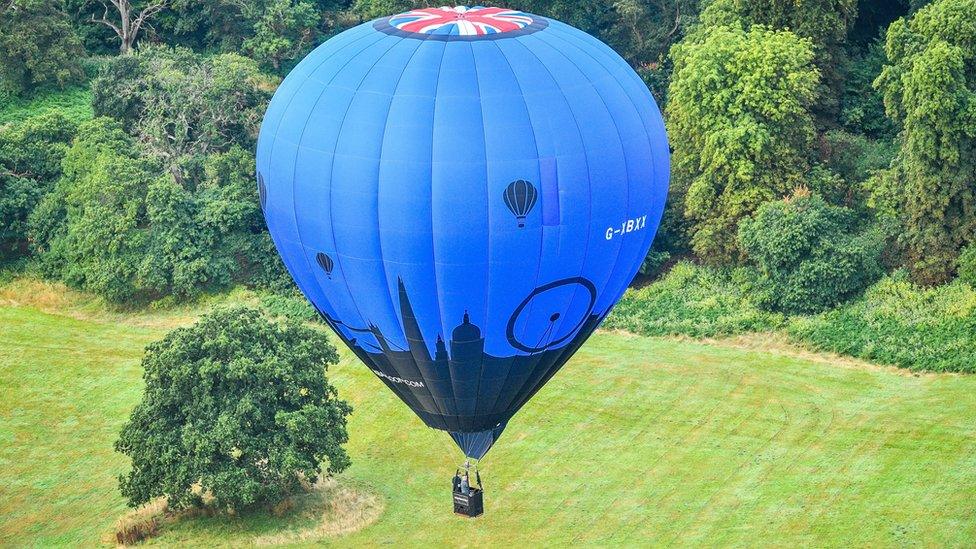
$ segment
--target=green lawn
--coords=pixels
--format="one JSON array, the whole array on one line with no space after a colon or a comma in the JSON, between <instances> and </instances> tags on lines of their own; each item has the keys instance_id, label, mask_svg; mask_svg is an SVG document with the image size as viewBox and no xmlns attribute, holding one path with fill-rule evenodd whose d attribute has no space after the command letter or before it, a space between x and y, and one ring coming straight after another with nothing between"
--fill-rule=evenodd
<instances>
[{"instance_id":1,"label":"green lawn","mask_svg":"<svg viewBox=\"0 0 976 549\"><path fill-rule=\"evenodd\" d=\"M516 418L485 462L486 516L473 521L451 515L449 483L458 456L445 434L428 430L349 354L331 373L343 396L355 405L349 450L354 464L339 481L382 495L386 508L377 523L333 542L344 545L382 544L499 546L595 544L838 546L972 545L976 531L976 376L910 375L847 361L788 351L598 333ZM141 391L139 359L143 345L164 333L163 328L121 318L82 320L8 304L0 316L0 545L98 544L125 509L114 480L126 464L111 449L118 428ZM273 533L296 519L256 516L186 520L166 529L154 543L177 545L243 544L255 534Z\"/></svg>"}]
</instances>

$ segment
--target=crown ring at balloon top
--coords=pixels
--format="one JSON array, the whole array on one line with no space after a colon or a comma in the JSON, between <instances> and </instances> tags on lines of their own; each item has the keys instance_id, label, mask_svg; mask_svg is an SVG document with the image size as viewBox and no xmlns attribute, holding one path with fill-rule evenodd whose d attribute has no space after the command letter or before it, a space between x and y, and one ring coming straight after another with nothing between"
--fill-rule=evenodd
<instances>
[{"instance_id":1,"label":"crown ring at balloon top","mask_svg":"<svg viewBox=\"0 0 976 549\"><path fill-rule=\"evenodd\" d=\"M546 20L520 11L495 7L468 7L464 6L450 7L444 6L437 8L428 8L418 9L381 19L376 22L377 29L390 34L426 39L459 40L494 39L526 34L540 30L548 25Z\"/></svg>"}]
</instances>

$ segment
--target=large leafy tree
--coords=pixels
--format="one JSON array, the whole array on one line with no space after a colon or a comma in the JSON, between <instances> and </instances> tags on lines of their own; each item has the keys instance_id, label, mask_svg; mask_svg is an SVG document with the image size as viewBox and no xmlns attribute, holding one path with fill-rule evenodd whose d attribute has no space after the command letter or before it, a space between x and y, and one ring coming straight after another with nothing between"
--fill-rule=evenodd
<instances>
[{"instance_id":1,"label":"large leafy tree","mask_svg":"<svg viewBox=\"0 0 976 549\"><path fill-rule=\"evenodd\" d=\"M277 72L281 70L284 62L300 58L309 51L318 35L318 26L320 22L320 14L312 2L291 0L272 0L254 24L253 36L244 41L244 48L250 52L253 58Z\"/></svg>"},{"instance_id":2,"label":"large leafy tree","mask_svg":"<svg viewBox=\"0 0 976 549\"><path fill-rule=\"evenodd\" d=\"M118 122L102 117L82 125L63 162L64 175L30 215L31 241L46 273L118 303L133 299L153 299L167 295L190 296L208 287L222 287L241 282L273 284L282 276L259 210L254 181L254 156L237 146L202 157L201 175L190 188L179 184L161 163L123 131Z\"/></svg>"},{"instance_id":3,"label":"large leafy tree","mask_svg":"<svg viewBox=\"0 0 976 549\"><path fill-rule=\"evenodd\" d=\"M151 185L157 182L159 169L155 163L139 155L139 149L117 124L107 119L102 118L80 125L78 137L63 160L64 174L53 191L46 196L31 215L31 236L35 249L48 273L62 278L72 285L92 291L115 301L124 301L147 289L138 273L145 257L144 251L151 237L151 228L146 207L146 196ZM152 288L159 292L165 288Z\"/></svg>"},{"instance_id":4,"label":"large leafy tree","mask_svg":"<svg viewBox=\"0 0 976 549\"><path fill-rule=\"evenodd\" d=\"M149 347L143 360L145 393L122 430L115 448L132 459L132 469L120 478L120 490L132 507L165 495L170 506L177 509L201 503L205 497L213 498L212 506L240 510L260 504L275 504L301 488L302 481L314 483L324 468L330 475L344 470L351 463L342 445L347 442L346 419L352 408L340 398L325 376L325 369L339 360L335 349L322 332L295 322L280 324L265 319L254 309L232 308L215 310L190 327L177 329Z\"/></svg>"},{"instance_id":5,"label":"large leafy tree","mask_svg":"<svg viewBox=\"0 0 976 549\"><path fill-rule=\"evenodd\" d=\"M747 27L757 24L780 30L790 30L799 36L810 40L813 46L815 63L822 76L818 102L814 107L823 120L833 119L839 105L839 98L843 85L844 76L839 69L843 64L845 56L844 44L857 16L858 0L713 0L701 16L704 25L725 25L738 23Z\"/></svg>"},{"instance_id":6,"label":"large leafy tree","mask_svg":"<svg viewBox=\"0 0 976 549\"><path fill-rule=\"evenodd\" d=\"M83 53L80 41L75 34L69 18L60 8L59 3L48 0L0 0L0 98L4 93L22 94L47 86L62 87L80 79L82 75L79 61Z\"/></svg>"},{"instance_id":7,"label":"large leafy tree","mask_svg":"<svg viewBox=\"0 0 976 549\"><path fill-rule=\"evenodd\" d=\"M813 121L809 109L816 95L819 73L813 65L813 48L810 41L787 31L775 31L757 25L746 31L738 26L719 26L702 30L674 48L672 53L675 67L667 110L673 154L672 209L682 212L688 221L692 247L703 258L718 262L732 260L739 256L736 234L738 222L766 201L784 196L803 181L808 168L807 154L814 135Z\"/></svg>"},{"instance_id":8,"label":"large leafy tree","mask_svg":"<svg viewBox=\"0 0 976 549\"><path fill-rule=\"evenodd\" d=\"M76 122L55 112L29 118L19 123L0 127L0 256L22 253L26 250L27 236L27 219L42 196L51 190L61 173L61 162L77 127Z\"/></svg>"},{"instance_id":9,"label":"large leafy tree","mask_svg":"<svg viewBox=\"0 0 976 549\"><path fill-rule=\"evenodd\" d=\"M250 149L254 146L263 112L273 90L274 80L262 74L254 61L236 54L208 56L197 54L186 48L164 48L150 47L131 55L113 59L93 83L95 115L109 116L119 121L145 145L148 152L162 161L181 185L189 186L207 154L225 152L235 145Z\"/></svg>"},{"instance_id":10,"label":"large leafy tree","mask_svg":"<svg viewBox=\"0 0 976 549\"><path fill-rule=\"evenodd\" d=\"M901 240L907 253L908 263L919 281L929 283L945 282L952 274L960 251L966 244L976 241L976 16L976 0L937 0L908 19L899 19L889 28L886 45L888 63L875 83L883 93L888 114L902 124L900 152L889 171L876 178L875 201L902 223Z\"/></svg>"},{"instance_id":11,"label":"large leafy tree","mask_svg":"<svg viewBox=\"0 0 976 549\"><path fill-rule=\"evenodd\" d=\"M203 57L187 49L148 48L112 60L93 84L95 113L106 115L84 125L64 160L64 175L33 212L30 219L31 241L47 273L114 301L192 296L204 289L243 283L278 286L284 278L261 215L254 182L253 148L263 108L270 95L271 82L258 71L255 62L232 53Z\"/></svg>"}]
</instances>

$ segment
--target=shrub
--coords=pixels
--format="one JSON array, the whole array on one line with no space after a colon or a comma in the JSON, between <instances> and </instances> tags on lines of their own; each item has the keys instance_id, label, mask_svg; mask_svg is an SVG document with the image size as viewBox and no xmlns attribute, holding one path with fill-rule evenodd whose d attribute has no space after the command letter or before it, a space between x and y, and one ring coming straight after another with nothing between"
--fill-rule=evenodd
<instances>
[{"instance_id":1,"label":"shrub","mask_svg":"<svg viewBox=\"0 0 976 549\"><path fill-rule=\"evenodd\" d=\"M960 281L933 288L920 287L910 282L905 272L900 271L883 279L867 290L864 296L851 304L818 316L795 318L787 329L793 338L818 350L830 351L916 370L946 371L976 373L976 290Z\"/></svg>"},{"instance_id":2,"label":"shrub","mask_svg":"<svg viewBox=\"0 0 976 549\"><path fill-rule=\"evenodd\" d=\"M976 244L972 244L964 249L958 260L958 273L959 279L967 283L974 288L976 288Z\"/></svg>"},{"instance_id":3,"label":"shrub","mask_svg":"<svg viewBox=\"0 0 976 549\"><path fill-rule=\"evenodd\" d=\"M884 240L874 231L859 231L856 217L851 210L830 205L817 195L799 192L789 199L769 202L760 207L754 217L743 220L740 226L740 241L750 260L757 268L756 287L758 303L765 308L786 313L808 314L818 312L854 297L881 275L880 257Z\"/></svg>"},{"instance_id":4,"label":"shrub","mask_svg":"<svg viewBox=\"0 0 976 549\"><path fill-rule=\"evenodd\" d=\"M647 277L657 277L671 258L671 254L666 251L660 251L652 247L643 261L639 269L639 275Z\"/></svg>"},{"instance_id":5,"label":"shrub","mask_svg":"<svg viewBox=\"0 0 976 549\"><path fill-rule=\"evenodd\" d=\"M22 122L30 118L52 113L60 115L77 125L93 117L91 104L92 94L88 88L75 87L70 89L43 94L38 94L30 98L17 98L4 102L0 101L0 125Z\"/></svg>"},{"instance_id":6,"label":"shrub","mask_svg":"<svg viewBox=\"0 0 976 549\"><path fill-rule=\"evenodd\" d=\"M296 322L276 323L265 319L256 310L238 307L215 310L190 327L177 329L148 347L143 362L146 392L122 430L115 448L132 459L132 470L119 478L121 492L132 507L165 495L170 507L177 510L210 501L215 508L240 510L259 505L275 505L300 489L303 482L314 484L325 466L329 474L342 471L351 463L341 444L347 443L346 416L352 411L324 376L326 368L339 360L336 351L323 333Z\"/></svg>"},{"instance_id":7,"label":"shrub","mask_svg":"<svg viewBox=\"0 0 976 549\"><path fill-rule=\"evenodd\" d=\"M262 309L268 314L274 317L281 317L298 321L309 322L321 320L319 315L305 297L292 285L287 292L268 292L261 295L260 302Z\"/></svg>"},{"instance_id":8,"label":"shrub","mask_svg":"<svg viewBox=\"0 0 976 549\"><path fill-rule=\"evenodd\" d=\"M695 265L685 260L676 264L661 280L638 290L629 290L616 306L604 324L606 328L627 330L638 334L654 336L683 335L694 337L710 337L734 335L739 333L771 330L781 326L784 320L781 315L762 311L748 298L744 270L728 272Z\"/></svg>"}]
</instances>

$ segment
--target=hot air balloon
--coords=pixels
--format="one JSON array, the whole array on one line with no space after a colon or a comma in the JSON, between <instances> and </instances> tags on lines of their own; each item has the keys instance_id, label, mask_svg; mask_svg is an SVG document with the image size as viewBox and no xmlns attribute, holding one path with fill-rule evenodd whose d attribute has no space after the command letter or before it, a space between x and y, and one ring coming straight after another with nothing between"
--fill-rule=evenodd
<instances>
[{"instance_id":1,"label":"hot air balloon","mask_svg":"<svg viewBox=\"0 0 976 549\"><path fill-rule=\"evenodd\" d=\"M665 205L669 173L668 145L662 118L646 86L622 58L599 40L561 22L528 13L493 7L419 9L364 23L331 39L310 53L281 83L266 112L258 141L257 168L267 225L283 261L297 285L336 334L383 383L432 428L447 431L468 458L481 459L499 437L509 420L570 358L607 315L635 275L652 242Z\"/></svg>"}]
</instances>

